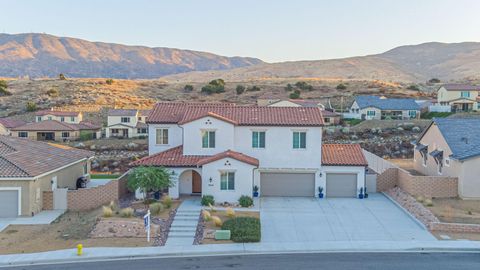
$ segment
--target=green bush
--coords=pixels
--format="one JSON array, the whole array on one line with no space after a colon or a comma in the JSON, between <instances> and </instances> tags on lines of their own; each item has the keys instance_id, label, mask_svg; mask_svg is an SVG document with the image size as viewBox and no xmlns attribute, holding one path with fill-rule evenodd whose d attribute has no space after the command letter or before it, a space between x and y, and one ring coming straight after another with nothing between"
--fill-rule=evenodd
<instances>
[{"instance_id":1,"label":"green bush","mask_svg":"<svg viewBox=\"0 0 480 270\"><path fill-rule=\"evenodd\" d=\"M237 85L236 87L236 91L237 95L240 95L244 93L245 91L245 86L241 85Z\"/></svg>"},{"instance_id":2,"label":"green bush","mask_svg":"<svg viewBox=\"0 0 480 270\"><path fill-rule=\"evenodd\" d=\"M222 226L222 230L230 230L231 236L232 241L237 242L243 243L248 242L259 242L261 238L261 226L259 218L249 217L238 217L225 221Z\"/></svg>"},{"instance_id":3,"label":"green bush","mask_svg":"<svg viewBox=\"0 0 480 270\"><path fill-rule=\"evenodd\" d=\"M188 84L184 86L184 91L187 92L192 92L194 89L193 85Z\"/></svg>"},{"instance_id":4,"label":"green bush","mask_svg":"<svg viewBox=\"0 0 480 270\"><path fill-rule=\"evenodd\" d=\"M430 83L440 83L441 82L440 79L436 78L433 78L428 81Z\"/></svg>"},{"instance_id":5,"label":"green bush","mask_svg":"<svg viewBox=\"0 0 480 270\"><path fill-rule=\"evenodd\" d=\"M149 205L149 209L152 215L158 215L165 210L164 204L157 202Z\"/></svg>"},{"instance_id":6,"label":"green bush","mask_svg":"<svg viewBox=\"0 0 480 270\"><path fill-rule=\"evenodd\" d=\"M262 90L261 89L261 88L255 85L254 86L248 87L246 91L253 92Z\"/></svg>"},{"instance_id":7,"label":"green bush","mask_svg":"<svg viewBox=\"0 0 480 270\"><path fill-rule=\"evenodd\" d=\"M163 205L167 208L171 208L173 204L173 202L172 198L168 195L167 195L163 197L161 201Z\"/></svg>"},{"instance_id":8,"label":"green bush","mask_svg":"<svg viewBox=\"0 0 480 270\"><path fill-rule=\"evenodd\" d=\"M313 90L313 86L303 81L299 81L294 85L298 88L302 90L311 91Z\"/></svg>"},{"instance_id":9,"label":"green bush","mask_svg":"<svg viewBox=\"0 0 480 270\"><path fill-rule=\"evenodd\" d=\"M290 97L288 98L293 99L299 99L300 97L300 91L298 90L296 90L288 96Z\"/></svg>"},{"instance_id":10,"label":"green bush","mask_svg":"<svg viewBox=\"0 0 480 270\"><path fill-rule=\"evenodd\" d=\"M347 89L347 86L343 84L340 84L336 86L336 89L339 90L343 90Z\"/></svg>"},{"instance_id":11,"label":"green bush","mask_svg":"<svg viewBox=\"0 0 480 270\"><path fill-rule=\"evenodd\" d=\"M28 112L32 112L37 110L37 106L36 103L29 101L26 104L26 109Z\"/></svg>"},{"instance_id":12,"label":"green bush","mask_svg":"<svg viewBox=\"0 0 480 270\"><path fill-rule=\"evenodd\" d=\"M242 195L239 199L239 204L243 207L249 207L253 205L253 199L251 197L244 195Z\"/></svg>"},{"instance_id":13,"label":"green bush","mask_svg":"<svg viewBox=\"0 0 480 270\"><path fill-rule=\"evenodd\" d=\"M8 86L7 82L4 80L0 80L0 96L9 96L13 94L11 92L7 90Z\"/></svg>"},{"instance_id":14,"label":"green bush","mask_svg":"<svg viewBox=\"0 0 480 270\"><path fill-rule=\"evenodd\" d=\"M294 88L290 83L286 85L285 90L285 91L289 92L293 91Z\"/></svg>"},{"instance_id":15,"label":"green bush","mask_svg":"<svg viewBox=\"0 0 480 270\"><path fill-rule=\"evenodd\" d=\"M62 73L59 74L59 79L62 80L66 80L66 76Z\"/></svg>"},{"instance_id":16,"label":"green bush","mask_svg":"<svg viewBox=\"0 0 480 270\"><path fill-rule=\"evenodd\" d=\"M201 204L204 206L207 206L212 205L212 207L215 203L214 197L211 195L203 195L201 200Z\"/></svg>"},{"instance_id":17,"label":"green bush","mask_svg":"<svg viewBox=\"0 0 480 270\"><path fill-rule=\"evenodd\" d=\"M209 82L210 83L206 85L201 88L201 92L204 93L209 94L220 93L225 92L225 83L223 79L217 79Z\"/></svg>"},{"instance_id":18,"label":"green bush","mask_svg":"<svg viewBox=\"0 0 480 270\"><path fill-rule=\"evenodd\" d=\"M411 85L406 88L410 90L419 91L420 90L418 86L416 85Z\"/></svg>"},{"instance_id":19,"label":"green bush","mask_svg":"<svg viewBox=\"0 0 480 270\"><path fill-rule=\"evenodd\" d=\"M48 96L53 97L58 97L59 95L59 91L57 89L53 88L51 89L46 92Z\"/></svg>"},{"instance_id":20,"label":"green bush","mask_svg":"<svg viewBox=\"0 0 480 270\"><path fill-rule=\"evenodd\" d=\"M104 82L106 82L106 84L111 85L115 82L114 81L113 79L108 79Z\"/></svg>"}]
</instances>

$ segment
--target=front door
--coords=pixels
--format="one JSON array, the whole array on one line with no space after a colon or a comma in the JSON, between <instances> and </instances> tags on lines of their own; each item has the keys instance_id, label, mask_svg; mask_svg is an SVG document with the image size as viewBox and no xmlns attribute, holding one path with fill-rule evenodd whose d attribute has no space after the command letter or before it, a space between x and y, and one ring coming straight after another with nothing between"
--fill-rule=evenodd
<instances>
[{"instance_id":1,"label":"front door","mask_svg":"<svg viewBox=\"0 0 480 270\"><path fill-rule=\"evenodd\" d=\"M463 103L462 106L462 111L469 111L469 104L467 103Z\"/></svg>"},{"instance_id":2,"label":"front door","mask_svg":"<svg viewBox=\"0 0 480 270\"><path fill-rule=\"evenodd\" d=\"M201 177L199 173L195 171L193 171L192 174L192 193L200 193L202 192L202 188Z\"/></svg>"},{"instance_id":3,"label":"front door","mask_svg":"<svg viewBox=\"0 0 480 270\"><path fill-rule=\"evenodd\" d=\"M122 131L122 135L124 138L128 138L129 137L128 134L128 129L123 129Z\"/></svg>"},{"instance_id":4,"label":"front door","mask_svg":"<svg viewBox=\"0 0 480 270\"><path fill-rule=\"evenodd\" d=\"M45 140L50 141L54 141L55 139L55 133L47 132L49 133L45 133Z\"/></svg>"}]
</instances>

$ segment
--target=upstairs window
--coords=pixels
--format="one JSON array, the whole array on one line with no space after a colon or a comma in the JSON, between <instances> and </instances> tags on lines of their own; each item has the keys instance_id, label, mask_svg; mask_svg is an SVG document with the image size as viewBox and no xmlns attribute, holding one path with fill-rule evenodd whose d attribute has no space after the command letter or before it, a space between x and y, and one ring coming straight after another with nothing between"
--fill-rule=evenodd
<instances>
[{"instance_id":1,"label":"upstairs window","mask_svg":"<svg viewBox=\"0 0 480 270\"><path fill-rule=\"evenodd\" d=\"M233 172L222 172L221 174L221 178L220 189L223 190L235 190L235 173Z\"/></svg>"},{"instance_id":2,"label":"upstairs window","mask_svg":"<svg viewBox=\"0 0 480 270\"><path fill-rule=\"evenodd\" d=\"M75 122L75 117L72 117L70 118L71 122Z\"/></svg>"},{"instance_id":3,"label":"upstairs window","mask_svg":"<svg viewBox=\"0 0 480 270\"><path fill-rule=\"evenodd\" d=\"M130 117L121 117L121 123L130 123Z\"/></svg>"},{"instance_id":4,"label":"upstairs window","mask_svg":"<svg viewBox=\"0 0 480 270\"><path fill-rule=\"evenodd\" d=\"M60 119L61 122L64 122L65 120L66 119L62 116Z\"/></svg>"},{"instance_id":5,"label":"upstairs window","mask_svg":"<svg viewBox=\"0 0 480 270\"><path fill-rule=\"evenodd\" d=\"M413 110L409 111L409 117L412 118L416 118L417 116L417 112Z\"/></svg>"},{"instance_id":6,"label":"upstairs window","mask_svg":"<svg viewBox=\"0 0 480 270\"><path fill-rule=\"evenodd\" d=\"M253 131L252 134L252 148L265 148L265 132L263 131Z\"/></svg>"},{"instance_id":7,"label":"upstairs window","mask_svg":"<svg viewBox=\"0 0 480 270\"><path fill-rule=\"evenodd\" d=\"M167 145L169 142L169 138L168 129L156 129L156 144L159 145Z\"/></svg>"},{"instance_id":8,"label":"upstairs window","mask_svg":"<svg viewBox=\"0 0 480 270\"><path fill-rule=\"evenodd\" d=\"M461 97L464 98L469 98L470 96L470 92L468 91L462 91L461 93Z\"/></svg>"},{"instance_id":9,"label":"upstairs window","mask_svg":"<svg viewBox=\"0 0 480 270\"><path fill-rule=\"evenodd\" d=\"M202 131L202 148L215 148L215 131Z\"/></svg>"},{"instance_id":10,"label":"upstairs window","mask_svg":"<svg viewBox=\"0 0 480 270\"><path fill-rule=\"evenodd\" d=\"M293 148L296 149L306 149L306 132L293 132Z\"/></svg>"}]
</instances>

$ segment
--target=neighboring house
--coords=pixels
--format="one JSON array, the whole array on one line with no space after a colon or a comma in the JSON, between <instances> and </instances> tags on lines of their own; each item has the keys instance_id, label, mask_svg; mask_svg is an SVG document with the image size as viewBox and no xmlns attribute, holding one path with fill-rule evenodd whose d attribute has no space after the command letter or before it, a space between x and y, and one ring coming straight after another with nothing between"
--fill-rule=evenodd
<instances>
[{"instance_id":1,"label":"neighboring house","mask_svg":"<svg viewBox=\"0 0 480 270\"><path fill-rule=\"evenodd\" d=\"M475 111L480 110L479 104L480 100L479 94L480 86L467 85L463 84L446 84L437 89L437 101L439 105L450 105L453 112L466 111Z\"/></svg>"},{"instance_id":2,"label":"neighboring house","mask_svg":"<svg viewBox=\"0 0 480 270\"><path fill-rule=\"evenodd\" d=\"M419 172L425 175L435 176L439 175L457 177L458 179L458 193L461 198L480 198L480 140L478 139L480 134L480 118L435 118L418 139L415 147L414 156L414 169Z\"/></svg>"},{"instance_id":3,"label":"neighboring house","mask_svg":"<svg viewBox=\"0 0 480 270\"><path fill-rule=\"evenodd\" d=\"M332 111L326 110L324 105L318 101L310 100L300 100L290 99L288 100L270 100L271 102L266 101L262 100L257 101L257 105L261 106L261 104L267 104L263 106L276 107L319 107L322 111L323 116L325 125L338 125L341 119L341 115Z\"/></svg>"},{"instance_id":4,"label":"neighboring house","mask_svg":"<svg viewBox=\"0 0 480 270\"><path fill-rule=\"evenodd\" d=\"M375 96L356 96L350 108L350 112L348 114L353 118L369 120L376 119L420 119L420 106L416 103L414 99L402 98L390 98Z\"/></svg>"},{"instance_id":5,"label":"neighboring house","mask_svg":"<svg viewBox=\"0 0 480 270\"><path fill-rule=\"evenodd\" d=\"M12 136L16 137L27 138L32 140L45 141L69 141L81 139L95 139L101 137L101 127L87 122L82 122L78 124L73 124L65 122L61 122L54 120L43 120L45 121L29 123L11 129Z\"/></svg>"},{"instance_id":6,"label":"neighboring house","mask_svg":"<svg viewBox=\"0 0 480 270\"><path fill-rule=\"evenodd\" d=\"M26 122L22 120L18 120L10 118L0 118L0 135L11 135L11 129L20 126L24 125L28 122Z\"/></svg>"},{"instance_id":7,"label":"neighboring house","mask_svg":"<svg viewBox=\"0 0 480 270\"><path fill-rule=\"evenodd\" d=\"M51 144L6 136L0 136L0 218L22 216L30 216L40 212L43 208L43 192L55 190L58 188L76 189L76 179L83 176L88 178L90 173L90 161L93 156L93 152L73 148L59 147Z\"/></svg>"},{"instance_id":8,"label":"neighboring house","mask_svg":"<svg viewBox=\"0 0 480 270\"><path fill-rule=\"evenodd\" d=\"M148 136L148 127L146 123L150 110L120 109L111 109L108 113L108 117L106 131L106 137L108 138L112 137L129 138L144 137Z\"/></svg>"},{"instance_id":9,"label":"neighboring house","mask_svg":"<svg viewBox=\"0 0 480 270\"><path fill-rule=\"evenodd\" d=\"M72 124L78 124L83 121L83 114L80 112L60 111L56 111L52 110L47 110L37 111L35 114L35 121L38 122L49 120L53 120Z\"/></svg>"},{"instance_id":10,"label":"neighboring house","mask_svg":"<svg viewBox=\"0 0 480 270\"><path fill-rule=\"evenodd\" d=\"M253 188L257 185L261 196L300 196L311 197L318 196L318 187L323 187L328 197L356 197L359 188L365 185L365 163L364 158L359 165L356 160L349 162L334 161L325 165L330 167L322 167L322 127L324 123L320 108L240 106L225 104L158 103L149 117L149 156L132 163L133 166L163 166L171 170L175 186L169 189L170 195L175 198L182 194L192 194L213 195L218 202L236 202L241 195L252 196ZM349 160L354 154L343 156ZM335 182L344 183L337 186ZM364 155L359 150L358 155Z\"/></svg>"}]
</instances>

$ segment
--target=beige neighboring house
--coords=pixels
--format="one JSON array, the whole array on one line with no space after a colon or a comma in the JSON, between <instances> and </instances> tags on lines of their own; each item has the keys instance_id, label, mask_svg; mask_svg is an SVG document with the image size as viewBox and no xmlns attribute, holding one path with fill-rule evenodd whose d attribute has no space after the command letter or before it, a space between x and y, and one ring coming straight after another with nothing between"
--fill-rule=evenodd
<instances>
[{"instance_id":1,"label":"beige neighboring house","mask_svg":"<svg viewBox=\"0 0 480 270\"><path fill-rule=\"evenodd\" d=\"M11 129L20 126L24 125L28 122L26 122L22 120L18 120L10 118L0 118L0 135L11 135Z\"/></svg>"},{"instance_id":2,"label":"beige neighboring house","mask_svg":"<svg viewBox=\"0 0 480 270\"><path fill-rule=\"evenodd\" d=\"M377 120L400 119L420 119L421 109L414 99L404 98L389 98L382 96L375 96L363 95L361 96L356 96L350 108L349 113L347 112L348 118L352 118L366 120ZM344 117L347 117L345 114Z\"/></svg>"},{"instance_id":3,"label":"beige neighboring house","mask_svg":"<svg viewBox=\"0 0 480 270\"><path fill-rule=\"evenodd\" d=\"M29 123L11 129L11 136L15 137L26 138L39 141L70 141L82 139L96 139L101 137L101 127L97 125L86 122L82 122L78 124L75 124L53 120L43 120L45 121Z\"/></svg>"},{"instance_id":4,"label":"beige neighboring house","mask_svg":"<svg viewBox=\"0 0 480 270\"><path fill-rule=\"evenodd\" d=\"M478 139L480 135L480 118L435 118L430 125L422 134L417 141L414 153L414 169L422 174L430 176L436 176L440 175L458 178L458 193L461 198L470 199L480 199L480 140Z\"/></svg>"},{"instance_id":5,"label":"beige neighboring house","mask_svg":"<svg viewBox=\"0 0 480 270\"><path fill-rule=\"evenodd\" d=\"M43 191L55 191L61 189L75 189L77 180L80 176L89 178L90 172L90 163L93 156L93 152L51 144L43 142L32 141L26 139L0 135L0 218L23 216L30 216L39 213L43 208Z\"/></svg>"},{"instance_id":6,"label":"beige neighboring house","mask_svg":"<svg viewBox=\"0 0 480 270\"><path fill-rule=\"evenodd\" d=\"M480 86L467 85L463 84L445 84L438 89L437 94L437 101L439 105L451 105L451 111L456 112L478 111L479 109L480 95L479 97Z\"/></svg>"},{"instance_id":7,"label":"beige neighboring house","mask_svg":"<svg viewBox=\"0 0 480 270\"><path fill-rule=\"evenodd\" d=\"M82 122L83 120L83 114L80 112L59 111L51 110L43 110L41 111L37 111L35 114L35 121L38 122L44 121L51 120L73 124L78 124Z\"/></svg>"},{"instance_id":8,"label":"beige neighboring house","mask_svg":"<svg viewBox=\"0 0 480 270\"><path fill-rule=\"evenodd\" d=\"M148 127L146 121L150 112L149 110L122 109L110 109L108 113L107 125L106 130L106 137L108 138L112 137L123 138L129 138L148 137Z\"/></svg>"},{"instance_id":9,"label":"beige neighboring house","mask_svg":"<svg viewBox=\"0 0 480 270\"><path fill-rule=\"evenodd\" d=\"M280 107L318 107L322 110L322 114L324 119L324 125L338 125L341 119L341 115L330 110L326 110L324 105L321 102L313 100L299 100L291 99L287 100L275 99L261 99L257 100L257 106Z\"/></svg>"}]
</instances>

